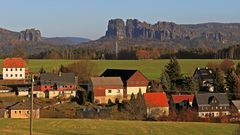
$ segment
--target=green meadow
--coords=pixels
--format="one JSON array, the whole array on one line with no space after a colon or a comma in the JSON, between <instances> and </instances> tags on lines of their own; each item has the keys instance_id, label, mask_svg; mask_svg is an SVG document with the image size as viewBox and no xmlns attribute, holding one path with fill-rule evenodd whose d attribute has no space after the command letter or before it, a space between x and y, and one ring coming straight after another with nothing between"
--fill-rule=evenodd
<instances>
[{"instance_id":1,"label":"green meadow","mask_svg":"<svg viewBox=\"0 0 240 135\"><path fill-rule=\"evenodd\" d=\"M101 120L79 119L38 119L34 120L33 127L33 134L38 135L54 135L52 134L61 135L76 135L80 134L87 135L93 135L97 134L102 135L146 135L232 135L239 126L236 124L207 123L195 122L160 122L138 121L131 121L109 120ZM0 131L1 135L29 135L29 119L0 119Z\"/></svg>"},{"instance_id":2,"label":"green meadow","mask_svg":"<svg viewBox=\"0 0 240 135\"><path fill-rule=\"evenodd\" d=\"M91 61L96 63L97 67L98 74L101 74L105 69L109 68L130 69L137 69L143 72L143 74L149 78L150 79L155 79L159 78L162 71L164 67L169 61L168 59L162 59L160 60L91 60ZM57 68L62 64L62 65L66 65L74 62L78 60L58 60L44 59L42 60L27 60L28 68L29 66L30 71L34 72L39 71L40 68L43 67L48 71L52 71L52 69ZM215 62L219 63L223 60L209 59L180 59L178 60L181 66L181 69L183 74L192 75L196 67L204 67L206 66L208 62ZM0 60L1 64L2 60Z\"/></svg>"}]
</instances>

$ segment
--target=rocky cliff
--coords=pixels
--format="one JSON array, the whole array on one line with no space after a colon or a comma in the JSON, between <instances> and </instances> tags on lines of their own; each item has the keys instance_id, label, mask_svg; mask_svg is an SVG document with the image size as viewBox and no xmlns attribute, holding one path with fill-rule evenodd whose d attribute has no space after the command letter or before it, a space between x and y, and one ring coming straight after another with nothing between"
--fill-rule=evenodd
<instances>
[{"instance_id":1,"label":"rocky cliff","mask_svg":"<svg viewBox=\"0 0 240 135\"><path fill-rule=\"evenodd\" d=\"M239 43L240 41L240 23L215 23L193 24L185 25L181 24L177 24L172 22L158 22L155 24L151 24L144 22L142 22L136 19L129 19L125 22L121 19L111 19L108 24L108 28L106 32L105 38L118 39L118 40L125 39L141 40L150 41L148 40L155 41L173 41L177 42L182 41L202 41L207 42L207 44L211 42L222 43L234 42Z\"/></svg>"},{"instance_id":2,"label":"rocky cliff","mask_svg":"<svg viewBox=\"0 0 240 135\"><path fill-rule=\"evenodd\" d=\"M42 37L41 36L41 32L39 30L31 29L27 29L23 31L19 32L15 32L11 31L1 28L0 29L0 42L16 41L28 41L35 42L40 41Z\"/></svg>"},{"instance_id":3,"label":"rocky cliff","mask_svg":"<svg viewBox=\"0 0 240 135\"><path fill-rule=\"evenodd\" d=\"M19 40L30 41L40 41L41 39L41 32L39 30L31 29L27 29L25 30L20 32L19 35Z\"/></svg>"}]
</instances>

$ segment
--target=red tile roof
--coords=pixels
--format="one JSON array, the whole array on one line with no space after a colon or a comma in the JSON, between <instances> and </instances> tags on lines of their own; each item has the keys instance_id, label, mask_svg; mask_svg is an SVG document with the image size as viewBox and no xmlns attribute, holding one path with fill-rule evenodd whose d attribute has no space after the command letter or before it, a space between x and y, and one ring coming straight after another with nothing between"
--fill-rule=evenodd
<instances>
[{"instance_id":1,"label":"red tile roof","mask_svg":"<svg viewBox=\"0 0 240 135\"><path fill-rule=\"evenodd\" d=\"M156 93L144 93L144 99L147 107L168 107L169 105L168 106L168 101L167 96L165 92L160 92Z\"/></svg>"},{"instance_id":2,"label":"red tile roof","mask_svg":"<svg viewBox=\"0 0 240 135\"><path fill-rule=\"evenodd\" d=\"M14 57L16 58L6 58L3 62L3 63L2 67L5 68L25 68L26 67L26 63L23 59L19 57Z\"/></svg>"},{"instance_id":3,"label":"red tile roof","mask_svg":"<svg viewBox=\"0 0 240 135\"><path fill-rule=\"evenodd\" d=\"M186 101L193 102L194 95L172 95L173 102L175 103L179 103L183 101Z\"/></svg>"}]
</instances>

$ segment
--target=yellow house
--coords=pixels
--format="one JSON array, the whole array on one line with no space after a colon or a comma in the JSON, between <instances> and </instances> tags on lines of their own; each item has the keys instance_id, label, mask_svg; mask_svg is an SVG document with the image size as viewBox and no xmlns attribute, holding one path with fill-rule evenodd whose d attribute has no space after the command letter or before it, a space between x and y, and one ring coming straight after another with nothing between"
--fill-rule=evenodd
<instances>
[{"instance_id":1,"label":"yellow house","mask_svg":"<svg viewBox=\"0 0 240 135\"><path fill-rule=\"evenodd\" d=\"M9 108L9 118L30 118L30 102L28 101L24 101L22 102L18 102L18 103L14 105ZM39 106L38 108L35 104L33 107L33 118L40 118L40 111Z\"/></svg>"}]
</instances>

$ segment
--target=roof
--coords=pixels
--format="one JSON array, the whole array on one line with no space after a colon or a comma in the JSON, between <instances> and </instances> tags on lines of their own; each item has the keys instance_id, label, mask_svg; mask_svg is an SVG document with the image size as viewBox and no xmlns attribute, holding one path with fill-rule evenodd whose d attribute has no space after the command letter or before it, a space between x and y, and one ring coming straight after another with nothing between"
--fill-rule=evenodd
<instances>
[{"instance_id":1,"label":"roof","mask_svg":"<svg viewBox=\"0 0 240 135\"><path fill-rule=\"evenodd\" d=\"M16 104L16 102L9 102L4 101L0 102L0 108L2 108L6 109Z\"/></svg>"},{"instance_id":2,"label":"roof","mask_svg":"<svg viewBox=\"0 0 240 135\"><path fill-rule=\"evenodd\" d=\"M180 103L184 101L194 102L193 101L194 95L172 95L173 102L176 103Z\"/></svg>"},{"instance_id":3,"label":"roof","mask_svg":"<svg viewBox=\"0 0 240 135\"><path fill-rule=\"evenodd\" d=\"M4 59L2 66L4 68L25 68L26 67L26 63L22 58L18 57L13 57L15 58L8 58Z\"/></svg>"},{"instance_id":4,"label":"roof","mask_svg":"<svg viewBox=\"0 0 240 135\"><path fill-rule=\"evenodd\" d=\"M124 81L124 82L128 80L134 73L138 71L139 70L132 70L118 69L108 69L104 71L101 75L101 77L121 77L122 81Z\"/></svg>"},{"instance_id":5,"label":"roof","mask_svg":"<svg viewBox=\"0 0 240 135\"><path fill-rule=\"evenodd\" d=\"M229 106L229 101L226 93L206 93L202 94L197 94L195 95L197 104L201 106L209 106L209 103L210 99L214 98L213 97L217 99L220 105L227 106Z\"/></svg>"},{"instance_id":6,"label":"roof","mask_svg":"<svg viewBox=\"0 0 240 135\"><path fill-rule=\"evenodd\" d=\"M9 108L11 110L15 110L26 109L30 109L30 102L29 101L25 101L23 102L18 102L18 103L14 105ZM37 105L33 104L33 109L39 109L39 107Z\"/></svg>"},{"instance_id":7,"label":"roof","mask_svg":"<svg viewBox=\"0 0 240 135\"><path fill-rule=\"evenodd\" d=\"M123 83L120 77L91 77L91 81L94 87L95 86L110 86L108 85L113 86L123 86Z\"/></svg>"},{"instance_id":8,"label":"roof","mask_svg":"<svg viewBox=\"0 0 240 135\"><path fill-rule=\"evenodd\" d=\"M147 107L168 107L169 105L168 106L168 101L167 96L165 92L160 92L156 93L144 93L144 99Z\"/></svg>"},{"instance_id":9,"label":"roof","mask_svg":"<svg viewBox=\"0 0 240 135\"><path fill-rule=\"evenodd\" d=\"M60 75L52 73L43 73L45 74L41 74L40 77L40 81L41 85L55 85L53 84L62 85L75 84L76 82L74 73L61 73Z\"/></svg>"},{"instance_id":10,"label":"roof","mask_svg":"<svg viewBox=\"0 0 240 135\"><path fill-rule=\"evenodd\" d=\"M195 74L198 74L201 79L204 80L212 81L213 77L214 79L213 69L207 67L205 68L198 68L200 67L196 68L195 72L194 72L193 76L195 76Z\"/></svg>"},{"instance_id":11,"label":"roof","mask_svg":"<svg viewBox=\"0 0 240 135\"><path fill-rule=\"evenodd\" d=\"M240 100L232 100L233 105L239 110L240 110Z\"/></svg>"}]
</instances>

